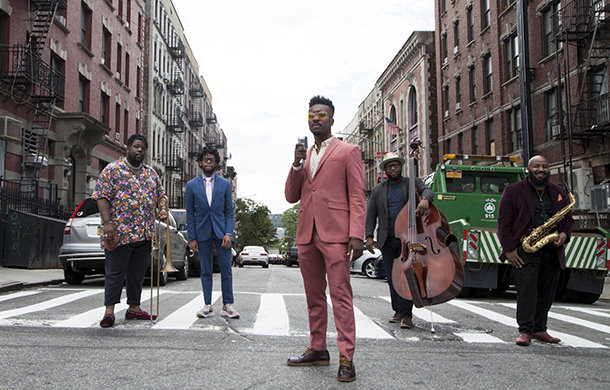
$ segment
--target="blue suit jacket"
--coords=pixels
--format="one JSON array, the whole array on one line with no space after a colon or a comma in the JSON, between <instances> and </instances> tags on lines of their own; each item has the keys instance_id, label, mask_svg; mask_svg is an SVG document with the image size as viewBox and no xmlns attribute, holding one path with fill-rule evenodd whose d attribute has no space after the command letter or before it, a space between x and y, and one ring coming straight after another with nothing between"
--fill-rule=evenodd
<instances>
[{"instance_id":1,"label":"blue suit jacket","mask_svg":"<svg viewBox=\"0 0 610 390\"><path fill-rule=\"evenodd\" d=\"M221 239L227 234L233 235L234 225L234 215L231 186L229 181L214 174L214 187L212 197L212 205L210 206L207 198L204 181L201 175L189 181L186 187L186 198L187 224L189 240L205 241L211 238ZM215 234L212 238L212 230Z\"/></svg>"}]
</instances>

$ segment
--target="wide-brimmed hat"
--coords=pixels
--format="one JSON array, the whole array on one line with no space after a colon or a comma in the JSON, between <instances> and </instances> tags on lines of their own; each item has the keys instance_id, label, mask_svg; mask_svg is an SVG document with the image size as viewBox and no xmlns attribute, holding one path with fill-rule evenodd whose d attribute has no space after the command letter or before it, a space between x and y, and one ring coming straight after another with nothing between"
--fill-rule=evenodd
<instances>
[{"instance_id":1,"label":"wide-brimmed hat","mask_svg":"<svg viewBox=\"0 0 610 390\"><path fill-rule=\"evenodd\" d=\"M390 152L386 153L380 165L381 170L385 170L386 163L387 164L391 162L397 161L400 162L404 167L405 161L404 157L400 157L394 153Z\"/></svg>"}]
</instances>

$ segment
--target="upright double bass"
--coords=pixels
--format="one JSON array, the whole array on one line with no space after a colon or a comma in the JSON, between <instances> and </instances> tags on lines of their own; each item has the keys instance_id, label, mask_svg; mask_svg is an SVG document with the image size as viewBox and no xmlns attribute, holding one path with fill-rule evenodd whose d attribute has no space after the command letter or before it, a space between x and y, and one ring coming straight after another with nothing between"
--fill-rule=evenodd
<instances>
[{"instance_id":1,"label":"upright double bass","mask_svg":"<svg viewBox=\"0 0 610 390\"><path fill-rule=\"evenodd\" d=\"M420 199L416 189L415 180L415 159L419 157L419 150L422 141L415 141L410 143L412 151L409 160L409 200L397 217L395 224L395 236L401 240L401 255L393 262L392 277L394 287L398 294L404 298L413 301L414 305L419 308L425 306L443 303L455 298L461 291L464 284L464 272L462 264L457 254L449 248L449 244L456 238L451 234L448 221L445 215L438 210L434 204L430 204L429 211L426 215L418 217L415 212Z\"/></svg>"}]
</instances>

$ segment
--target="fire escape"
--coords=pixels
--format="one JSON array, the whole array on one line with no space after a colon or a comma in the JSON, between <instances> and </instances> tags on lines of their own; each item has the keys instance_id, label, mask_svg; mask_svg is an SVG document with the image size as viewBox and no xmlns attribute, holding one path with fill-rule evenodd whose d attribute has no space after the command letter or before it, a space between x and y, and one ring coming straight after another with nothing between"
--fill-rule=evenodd
<instances>
[{"instance_id":1,"label":"fire escape","mask_svg":"<svg viewBox=\"0 0 610 390\"><path fill-rule=\"evenodd\" d=\"M0 80L9 85L12 99L18 104L29 104L34 112L31 129L24 129L23 140L22 175L20 186L20 191L26 198L33 199L39 196L39 182L42 169L48 165L45 157L49 131L55 103L64 99L64 83L65 77L43 60L43 54L49 31L54 19L57 10L67 9L66 0L30 0L36 8L36 14L26 45L14 45L10 47L3 47L0 54L4 60L0 70Z\"/></svg>"},{"instance_id":2,"label":"fire escape","mask_svg":"<svg viewBox=\"0 0 610 390\"><path fill-rule=\"evenodd\" d=\"M183 142L183 135L186 129L186 124L183 118L185 86L183 74L184 64L185 48L183 43L180 38L174 35L169 44L169 50L174 62L173 71L169 78L168 90L173 97L168 127L172 137L167 166L165 166L179 176L172 175L169 192L170 207L175 208L179 208L184 207L183 187L185 166L184 151L181 146Z\"/></svg>"},{"instance_id":3,"label":"fire escape","mask_svg":"<svg viewBox=\"0 0 610 390\"><path fill-rule=\"evenodd\" d=\"M201 82L196 77L189 90L189 94L193 103L193 107L189 112L189 122L192 134L190 134L189 141L189 157L195 159L202 147L198 135L204 125L203 113L204 107L203 109L204 104L203 100L205 95Z\"/></svg>"},{"instance_id":4,"label":"fire escape","mask_svg":"<svg viewBox=\"0 0 610 390\"><path fill-rule=\"evenodd\" d=\"M602 186L593 186L593 173L591 168L573 168L572 161L573 157L594 153L602 152L610 134L610 98L608 76L609 69L607 63L610 53L610 0L574 0L563 6L556 14L557 32L555 36L556 42L563 44L563 63L557 62L559 81L564 83L567 112L562 114L562 105L556 104L560 109L553 121L551 135L560 140L565 167L569 167L569 180L572 191L578 202L579 198L586 199L590 196L591 202L590 207L585 200L584 206L575 208L576 215L583 219L593 210L594 194ZM597 225L600 226L600 217L597 213ZM598 194L598 201L604 197ZM577 63L570 64L575 58Z\"/></svg>"},{"instance_id":5,"label":"fire escape","mask_svg":"<svg viewBox=\"0 0 610 390\"><path fill-rule=\"evenodd\" d=\"M577 91L576 94L566 93L567 115L560 116L557 121L563 131L553 131L553 135L568 143L567 158L584 152L587 145L593 141L603 142L605 136L610 135L610 94L608 90L608 71L606 64L610 51L610 5L608 0L574 0L563 7L558 13L559 22L556 39L563 44L563 73L558 73L565 84L566 91ZM576 50L577 64L570 64L570 59L575 59L570 50ZM561 124L563 118L567 118L567 123ZM579 72L571 72L576 68Z\"/></svg>"}]
</instances>

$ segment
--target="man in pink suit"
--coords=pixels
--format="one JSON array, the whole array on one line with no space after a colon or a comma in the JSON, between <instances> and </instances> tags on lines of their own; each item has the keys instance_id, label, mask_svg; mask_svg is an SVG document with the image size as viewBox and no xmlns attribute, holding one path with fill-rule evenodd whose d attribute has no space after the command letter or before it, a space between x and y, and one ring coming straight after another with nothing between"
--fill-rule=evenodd
<instances>
[{"instance_id":1,"label":"man in pink suit","mask_svg":"<svg viewBox=\"0 0 610 390\"><path fill-rule=\"evenodd\" d=\"M329 99L317 95L310 100L308 117L310 130L314 136L315 144L308 151L299 143L295 150L295 158L285 185L285 196L288 202L293 203L300 201L296 240L298 247L300 269L303 277L307 300L310 330L310 345L300 357L287 360L289 366L329 365L330 357L326 346L327 312L326 287L328 282L337 332L337 342L340 354L338 380L348 382L355 380L356 376L352 361L355 347L355 322L353 306L353 296L350 281L350 256L353 261L362 255L365 218L364 179L362 158L359 148L339 140L331 135L331 128L334 122L334 106Z\"/></svg>"}]
</instances>

